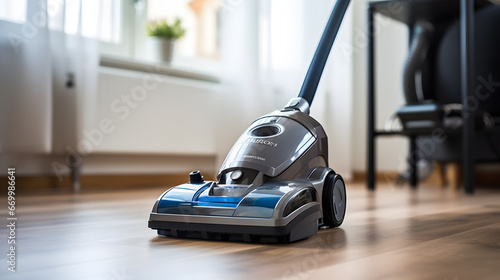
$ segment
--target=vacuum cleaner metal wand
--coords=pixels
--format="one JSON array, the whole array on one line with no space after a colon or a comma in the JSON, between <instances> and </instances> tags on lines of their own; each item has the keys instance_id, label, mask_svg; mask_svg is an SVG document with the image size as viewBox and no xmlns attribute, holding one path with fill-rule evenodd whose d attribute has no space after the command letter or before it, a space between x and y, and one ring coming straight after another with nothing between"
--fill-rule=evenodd
<instances>
[{"instance_id":1,"label":"vacuum cleaner metal wand","mask_svg":"<svg viewBox=\"0 0 500 280\"><path fill-rule=\"evenodd\" d=\"M333 44L350 1L348 0L337 0L323 33L310 65L303 83L298 97L303 99L307 102L309 106L311 105L315 95L321 76Z\"/></svg>"}]
</instances>

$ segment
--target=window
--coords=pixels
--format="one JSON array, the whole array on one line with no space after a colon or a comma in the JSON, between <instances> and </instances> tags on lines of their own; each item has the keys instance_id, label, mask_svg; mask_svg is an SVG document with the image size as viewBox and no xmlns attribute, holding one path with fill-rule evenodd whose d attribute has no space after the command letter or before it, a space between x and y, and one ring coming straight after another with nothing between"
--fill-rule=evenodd
<instances>
[{"instance_id":1,"label":"window","mask_svg":"<svg viewBox=\"0 0 500 280\"><path fill-rule=\"evenodd\" d=\"M213 69L220 57L219 37L220 29L220 11L222 6L222 0L92 0L47 0L47 11L49 15L49 25L51 29L62 31L68 34L81 34L86 37L98 38L100 42L101 55L129 60L150 61L155 63L159 61L152 50L152 40L147 36L146 27L149 21L161 19L166 19L171 23L178 17L186 31L185 36L176 41L175 52L174 67L188 68L206 70ZM26 23L27 0L0 0L0 20L6 20L22 24Z\"/></svg>"},{"instance_id":2,"label":"window","mask_svg":"<svg viewBox=\"0 0 500 280\"><path fill-rule=\"evenodd\" d=\"M101 21L99 37L102 41L110 43L118 43L120 40L121 28L120 23L121 0L104 0L101 5L100 13ZM91 13L92 9L87 10Z\"/></svg>"},{"instance_id":3,"label":"window","mask_svg":"<svg viewBox=\"0 0 500 280\"><path fill-rule=\"evenodd\" d=\"M201 62L212 63L218 61L220 56L219 37L219 13L221 5L221 0L178 0L174 1L156 0L102 0L101 32L100 37L103 42L101 46L103 55L117 56L132 59L152 61L158 61L152 50L152 41L147 35L146 26L149 21L165 19L172 23L178 17L186 31L184 36L176 42L175 51L175 65L197 65Z\"/></svg>"},{"instance_id":4,"label":"window","mask_svg":"<svg viewBox=\"0 0 500 280\"><path fill-rule=\"evenodd\" d=\"M3 20L22 24L26 22L27 0L0 0L0 20Z\"/></svg>"},{"instance_id":5,"label":"window","mask_svg":"<svg viewBox=\"0 0 500 280\"><path fill-rule=\"evenodd\" d=\"M87 0L83 1L77 0L66 0L64 17L65 27L65 32L69 34L75 34L78 32L80 15L80 4L81 6L82 35L88 37L97 37L102 41L108 43L120 43L120 12L121 0Z\"/></svg>"},{"instance_id":6,"label":"window","mask_svg":"<svg viewBox=\"0 0 500 280\"><path fill-rule=\"evenodd\" d=\"M200 57L212 59L219 59L218 35L219 31L218 20L218 13L220 5L220 1L216 0L179 0L175 1L153 0L147 0L147 8L146 21L165 19L172 21L176 18L181 19L186 30L186 34L179 42L178 54L185 57Z\"/></svg>"}]
</instances>

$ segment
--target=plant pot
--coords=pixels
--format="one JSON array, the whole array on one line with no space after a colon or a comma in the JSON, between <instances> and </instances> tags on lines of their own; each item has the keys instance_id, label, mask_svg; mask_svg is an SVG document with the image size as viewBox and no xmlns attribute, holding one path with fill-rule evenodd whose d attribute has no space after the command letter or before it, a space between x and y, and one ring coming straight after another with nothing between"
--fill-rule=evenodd
<instances>
[{"instance_id":1,"label":"plant pot","mask_svg":"<svg viewBox=\"0 0 500 280\"><path fill-rule=\"evenodd\" d=\"M153 43L153 48L157 58L161 60L169 63L172 62L174 50L175 40L176 39L168 38L152 37Z\"/></svg>"}]
</instances>

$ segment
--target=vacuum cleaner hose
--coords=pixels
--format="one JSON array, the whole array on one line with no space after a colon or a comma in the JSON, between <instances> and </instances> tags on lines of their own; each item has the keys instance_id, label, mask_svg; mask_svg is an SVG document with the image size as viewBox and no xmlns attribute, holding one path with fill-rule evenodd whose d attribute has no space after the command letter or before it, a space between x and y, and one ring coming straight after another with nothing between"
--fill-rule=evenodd
<instances>
[{"instance_id":1,"label":"vacuum cleaner hose","mask_svg":"<svg viewBox=\"0 0 500 280\"><path fill-rule=\"evenodd\" d=\"M335 5L325 28L306 75L299 94L298 96L304 99L311 105L315 95L322 73L331 49L350 1L348 0L338 0Z\"/></svg>"}]
</instances>

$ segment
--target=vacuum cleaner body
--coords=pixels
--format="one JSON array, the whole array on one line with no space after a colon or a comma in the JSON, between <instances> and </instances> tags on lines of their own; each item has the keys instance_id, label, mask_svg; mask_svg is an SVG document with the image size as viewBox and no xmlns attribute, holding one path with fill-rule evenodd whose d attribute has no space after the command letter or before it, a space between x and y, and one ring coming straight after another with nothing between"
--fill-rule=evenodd
<instances>
[{"instance_id":1,"label":"vacuum cleaner body","mask_svg":"<svg viewBox=\"0 0 500 280\"><path fill-rule=\"evenodd\" d=\"M154 204L149 220L149 227L158 230L158 234L166 236L245 241L276 242L291 242L303 239L315 234L320 226L338 227L343 223L346 207L346 194L344 181L341 176L328 167L328 153L327 136L322 126L308 114L313 99L329 53L350 0L338 0L333 10L310 66L298 97L294 98L282 109L258 118L240 137L227 156L217 176L217 182L205 182L199 171L190 173L190 182L170 189L163 193Z\"/></svg>"},{"instance_id":2,"label":"vacuum cleaner body","mask_svg":"<svg viewBox=\"0 0 500 280\"><path fill-rule=\"evenodd\" d=\"M155 204L150 216L149 227L156 229L160 235L249 241L290 242L303 239L316 233L319 226L324 225L324 216L322 206L323 190L327 178L334 177L340 182L337 192L339 202L345 201L345 189L342 178L328 167L327 135L321 125L307 114L288 105L285 109L273 112L254 121L242 135L230 151L217 176L218 182L204 182L199 173L191 173L191 182L173 188L162 194ZM346 207L341 206L337 219L338 226L342 222Z\"/></svg>"}]
</instances>

